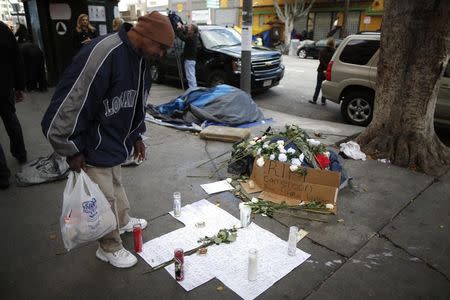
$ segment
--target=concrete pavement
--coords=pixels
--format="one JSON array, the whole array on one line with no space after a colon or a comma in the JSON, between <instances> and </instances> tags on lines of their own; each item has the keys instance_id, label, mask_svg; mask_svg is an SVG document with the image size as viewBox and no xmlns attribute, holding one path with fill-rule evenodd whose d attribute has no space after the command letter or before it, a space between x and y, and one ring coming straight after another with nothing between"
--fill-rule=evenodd
<instances>
[{"instance_id":1,"label":"concrete pavement","mask_svg":"<svg viewBox=\"0 0 450 300\"><path fill-rule=\"evenodd\" d=\"M257 299L363 299L450 299L450 291L450 174L436 178L375 161L359 161L347 160L343 163L352 179L350 186L340 192L338 198L338 212L336 216L318 216L329 223L320 223L277 214L274 219L256 215L254 222L283 239L287 238L288 226L295 224L311 233L299 243L297 247L311 254L310 259L298 267L261 295ZM3 299L155 299L240 299L225 286L223 292L215 289L223 284L216 279L186 293L165 270L143 275L148 266L140 257L137 266L127 270L118 270L95 258L96 243L90 243L66 253L60 239L59 222L65 181L27 187L16 187L14 183L7 191L0 191L0 216L4 230L0 255L0 294ZM183 205L206 198L237 217L239 201L229 192L208 197L199 185L228 176L225 171L219 171L216 178L207 179L221 160L196 168L199 164L229 149L231 144L202 140L193 134L147 123L149 158L139 167L123 169L123 179L131 206L131 214L149 219L149 227L144 232L144 242L183 226L167 214L172 208L171 194L176 190L181 191ZM18 115L22 123L29 159L48 155L52 150L41 133L40 121L51 97L49 93L29 93L26 101L17 105ZM314 120L264 110L265 117L274 117L274 127L280 127L287 123L297 123L309 132L320 131L324 142L330 144L359 132L360 128L348 125ZM156 104L166 102L182 92L178 89L155 84L151 91L149 102ZM10 168L14 174L20 167L7 150L9 143L4 128L0 126L0 141L4 148ZM126 249L132 249L132 234L124 234L123 239ZM264 130L266 126L251 128L255 134Z\"/></svg>"}]
</instances>

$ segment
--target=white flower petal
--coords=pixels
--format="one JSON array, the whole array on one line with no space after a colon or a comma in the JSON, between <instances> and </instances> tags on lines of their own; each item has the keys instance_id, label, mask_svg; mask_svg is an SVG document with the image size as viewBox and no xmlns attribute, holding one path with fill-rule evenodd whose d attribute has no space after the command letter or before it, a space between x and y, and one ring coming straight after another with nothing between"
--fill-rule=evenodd
<instances>
[{"instance_id":1,"label":"white flower petal","mask_svg":"<svg viewBox=\"0 0 450 300\"><path fill-rule=\"evenodd\" d=\"M264 159L263 157L259 157L256 162L256 163L259 167L263 167L265 163Z\"/></svg>"},{"instance_id":2,"label":"white flower petal","mask_svg":"<svg viewBox=\"0 0 450 300\"><path fill-rule=\"evenodd\" d=\"M297 151L295 149L291 148L290 147L287 151L287 153L289 153L293 154Z\"/></svg>"},{"instance_id":3,"label":"white flower petal","mask_svg":"<svg viewBox=\"0 0 450 300\"><path fill-rule=\"evenodd\" d=\"M281 152L278 156L278 160L282 162L286 162L287 161L287 157L286 154L282 153Z\"/></svg>"},{"instance_id":4,"label":"white flower petal","mask_svg":"<svg viewBox=\"0 0 450 300\"><path fill-rule=\"evenodd\" d=\"M291 164L293 165L297 165L297 166L301 165L301 161L297 158L292 158L291 160Z\"/></svg>"},{"instance_id":5,"label":"white flower petal","mask_svg":"<svg viewBox=\"0 0 450 300\"><path fill-rule=\"evenodd\" d=\"M305 157L303 153L299 156L299 159L302 163L304 161L304 157Z\"/></svg>"},{"instance_id":6,"label":"white flower petal","mask_svg":"<svg viewBox=\"0 0 450 300\"><path fill-rule=\"evenodd\" d=\"M269 158L271 160L275 160L275 154L271 154Z\"/></svg>"},{"instance_id":7,"label":"white flower petal","mask_svg":"<svg viewBox=\"0 0 450 300\"><path fill-rule=\"evenodd\" d=\"M232 183L232 179L230 178L226 178L226 180L228 183Z\"/></svg>"},{"instance_id":8,"label":"white flower petal","mask_svg":"<svg viewBox=\"0 0 450 300\"><path fill-rule=\"evenodd\" d=\"M276 143L279 145L284 146L284 141L282 140L278 140Z\"/></svg>"},{"instance_id":9,"label":"white flower petal","mask_svg":"<svg viewBox=\"0 0 450 300\"><path fill-rule=\"evenodd\" d=\"M250 145L254 145L257 143L253 140L249 142Z\"/></svg>"},{"instance_id":10,"label":"white flower petal","mask_svg":"<svg viewBox=\"0 0 450 300\"><path fill-rule=\"evenodd\" d=\"M315 146L317 146L321 144L320 141L313 139L307 139L307 141L310 145Z\"/></svg>"},{"instance_id":11,"label":"white flower petal","mask_svg":"<svg viewBox=\"0 0 450 300\"><path fill-rule=\"evenodd\" d=\"M291 171L294 172L298 170L298 165L291 165L290 168Z\"/></svg>"},{"instance_id":12,"label":"white flower petal","mask_svg":"<svg viewBox=\"0 0 450 300\"><path fill-rule=\"evenodd\" d=\"M251 200L252 203L258 203L259 202L258 198L253 197Z\"/></svg>"},{"instance_id":13,"label":"white flower petal","mask_svg":"<svg viewBox=\"0 0 450 300\"><path fill-rule=\"evenodd\" d=\"M262 148L259 148L257 151L257 155L260 155L262 151Z\"/></svg>"}]
</instances>

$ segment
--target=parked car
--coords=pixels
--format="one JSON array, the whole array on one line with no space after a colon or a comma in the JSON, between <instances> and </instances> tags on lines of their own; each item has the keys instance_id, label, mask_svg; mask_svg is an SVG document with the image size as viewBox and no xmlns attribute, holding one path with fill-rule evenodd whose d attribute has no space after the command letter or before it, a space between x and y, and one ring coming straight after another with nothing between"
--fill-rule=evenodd
<instances>
[{"instance_id":1,"label":"parked car","mask_svg":"<svg viewBox=\"0 0 450 300\"><path fill-rule=\"evenodd\" d=\"M328 66L326 73L326 79L322 84L322 90L323 96L331 101L341 104L341 113L343 117L347 122L355 125L366 126L371 122L373 115L374 102L376 85L377 65L379 57L380 37L379 33L367 33L348 36L337 49L332 58ZM439 92L434 117L436 122L450 125L450 64L447 63L445 74L441 80Z\"/></svg>"},{"instance_id":2,"label":"parked car","mask_svg":"<svg viewBox=\"0 0 450 300\"><path fill-rule=\"evenodd\" d=\"M198 51L196 63L196 72L197 82L202 85L211 86L224 83L238 87L240 86L241 62L241 37L239 33L233 29L220 26L199 26L199 36ZM261 90L265 90L278 85L284 74L285 67L282 63L282 56L280 52L263 47L252 46L251 57L252 64L251 69L251 87L252 91ZM174 45L163 58L156 60L150 61L152 79L156 82L161 82L166 78L172 78L179 79L181 70L184 78L183 55L184 42L176 38Z\"/></svg>"},{"instance_id":3,"label":"parked car","mask_svg":"<svg viewBox=\"0 0 450 300\"><path fill-rule=\"evenodd\" d=\"M326 39L324 39L316 42L308 40L300 44L297 48L297 55L298 57L303 59L309 57L311 57L315 59L318 59L320 51L326 47ZM341 39L336 39L336 47L338 47L342 41Z\"/></svg>"}]
</instances>

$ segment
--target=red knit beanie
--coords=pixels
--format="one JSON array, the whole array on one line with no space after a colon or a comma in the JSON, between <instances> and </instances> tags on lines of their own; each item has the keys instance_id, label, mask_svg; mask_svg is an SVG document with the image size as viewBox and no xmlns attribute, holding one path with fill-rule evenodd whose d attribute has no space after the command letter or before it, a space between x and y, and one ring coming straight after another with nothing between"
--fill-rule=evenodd
<instances>
[{"instance_id":1,"label":"red knit beanie","mask_svg":"<svg viewBox=\"0 0 450 300\"><path fill-rule=\"evenodd\" d=\"M138 18L138 22L134 28L132 29L143 37L154 41L164 45L168 47L172 47L175 35L172 26L168 17L163 15L156 11L150 13L145 15Z\"/></svg>"}]
</instances>

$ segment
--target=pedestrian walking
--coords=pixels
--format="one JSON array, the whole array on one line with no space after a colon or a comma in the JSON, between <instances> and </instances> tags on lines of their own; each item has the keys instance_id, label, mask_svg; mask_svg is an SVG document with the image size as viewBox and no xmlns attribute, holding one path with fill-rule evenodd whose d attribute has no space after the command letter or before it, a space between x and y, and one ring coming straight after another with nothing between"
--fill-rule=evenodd
<instances>
[{"instance_id":1,"label":"pedestrian walking","mask_svg":"<svg viewBox=\"0 0 450 300\"><path fill-rule=\"evenodd\" d=\"M334 53L335 49L335 40L333 37L329 37L326 43L326 47L320 51L319 56L319 65L317 69L317 80L314 94L313 99L308 102L313 103L311 104L316 104L321 88L322 83L325 79L325 73L328 65ZM326 105L326 99L322 94L321 101L322 105Z\"/></svg>"},{"instance_id":2,"label":"pedestrian walking","mask_svg":"<svg viewBox=\"0 0 450 300\"><path fill-rule=\"evenodd\" d=\"M98 36L98 34L95 27L90 24L89 19L87 14L80 14L78 18L77 19L77 25L74 32L73 39L74 45L73 45L75 50L78 51L82 48L82 46L90 42L90 41Z\"/></svg>"},{"instance_id":3,"label":"pedestrian walking","mask_svg":"<svg viewBox=\"0 0 450 300\"><path fill-rule=\"evenodd\" d=\"M23 61L15 38L13 33L7 25L0 21L0 88L0 115L10 140L10 150L13 156L21 163L27 162L27 154L23 138L22 128L16 114L15 103L23 100L24 96L23 92L25 84ZM10 172L7 166L6 159L0 144L0 188L3 189L9 187L9 182Z\"/></svg>"},{"instance_id":4,"label":"pedestrian walking","mask_svg":"<svg viewBox=\"0 0 450 300\"><path fill-rule=\"evenodd\" d=\"M145 148L141 135L145 130L144 118L146 101L151 87L151 76L145 58L161 57L173 43L174 32L168 18L157 12L153 12L139 18L136 27L122 26L119 32L104 36L91 42L82 48L64 74L56 89L50 104L42 121L43 132L57 153L66 157L71 170L79 172L83 168L89 176L100 188L110 203L118 218L118 228L101 238L96 253L97 258L119 268L130 267L137 263L137 258L124 248L119 233L132 231L134 225L140 224L143 230L147 225L147 221L129 216L129 203L121 179L121 165L127 158L134 147L134 158L141 161L145 159Z\"/></svg>"},{"instance_id":5,"label":"pedestrian walking","mask_svg":"<svg viewBox=\"0 0 450 300\"><path fill-rule=\"evenodd\" d=\"M191 24L184 27L180 22L178 25L177 33L176 31L178 37L185 42L183 54L184 56L184 64L186 76L188 83L189 88L193 88L197 87L196 74L196 69L195 71L196 63L197 51L198 33L198 29L197 25Z\"/></svg>"}]
</instances>

